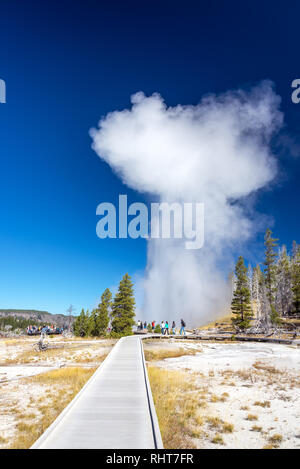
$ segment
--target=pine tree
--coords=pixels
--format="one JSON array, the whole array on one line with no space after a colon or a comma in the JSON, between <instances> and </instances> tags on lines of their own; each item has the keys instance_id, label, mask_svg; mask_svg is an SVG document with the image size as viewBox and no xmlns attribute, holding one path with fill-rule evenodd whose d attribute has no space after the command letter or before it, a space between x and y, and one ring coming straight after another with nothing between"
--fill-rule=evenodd
<instances>
[{"instance_id":1,"label":"pine tree","mask_svg":"<svg viewBox=\"0 0 300 469\"><path fill-rule=\"evenodd\" d=\"M276 266L276 276L275 307L277 312L282 316L287 315L292 308L293 296L292 292L291 263L290 258L287 253L285 245L284 247L283 245L279 252L278 260Z\"/></svg>"},{"instance_id":2,"label":"pine tree","mask_svg":"<svg viewBox=\"0 0 300 469\"><path fill-rule=\"evenodd\" d=\"M250 299L250 292L248 284L247 270L245 266L243 257L241 255L237 262L235 269L236 283L236 287L233 295L233 299L231 304L231 308L232 312L236 317L233 318L232 321L236 326L242 329L247 329L250 325L250 320L252 315Z\"/></svg>"},{"instance_id":3,"label":"pine tree","mask_svg":"<svg viewBox=\"0 0 300 469\"><path fill-rule=\"evenodd\" d=\"M292 307L293 313L297 315L298 317L300 314L300 246L296 246L296 243L294 243L293 248L293 254L291 272L291 282L292 286L291 288L293 296Z\"/></svg>"},{"instance_id":4,"label":"pine tree","mask_svg":"<svg viewBox=\"0 0 300 469\"><path fill-rule=\"evenodd\" d=\"M278 313L275 307L275 294L276 272L276 259L277 255L275 249L276 248L278 239L272 238L272 231L269 229L267 229L265 235L265 259L264 263L265 269L264 268L266 290L269 303L270 307L270 316L271 322L276 324L280 323L280 318Z\"/></svg>"},{"instance_id":5,"label":"pine tree","mask_svg":"<svg viewBox=\"0 0 300 469\"><path fill-rule=\"evenodd\" d=\"M267 294L267 290L265 281L265 277L258 265L258 269L259 291L259 300L261 309L260 324L265 330L265 332L268 332L269 330L271 319L271 309Z\"/></svg>"},{"instance_id":6,"label":"pine tree","mask_svg":"<svg viewBox=\"0 0 300 469\"><path fill-rule=\"evenodd\" d=\"M87 309L85 316L85 323L84 327L85 331L85 336L91 336L93 335L93 331L94 325L92 314Z\"/></svg>"},{"instance_id":7,"label":"pine tree","mask_svg":"<svg viewBox=\"0 0 300 469\"><path fill-rule=\"evenodd\" d=\"M74 330L74 334L77 336L84 337L86 334L87 336L88 326L88 313L85 313L84 309L82 309L80 314L75 320L73 328Z\"/></svg>"},{"instance_id":8,"label":"pine tree","mask_svg":"<svg viewBox=\"0 0 300 469\"><path fill-rule=\"evenodd\" d=\"M277 245L277 239L271 237L272 233L271 229L267 229L265 235L265 259L264 263L265 269L264 268L265 277L265 281L267 290L267 294L270 304L273 304L274 300L275 280L276 267L275 262L277 254L276 255L275 248Z\"/></svg>"},{"instance_id":9,"label":"pine tree","mask_svg":"<svg viewBox=\"0 0 300 469\"><path fill-rule=\"evenodd\" d=\"M100 336L106 334L109 323L110 316L112 305L112 295L109 289L107 288L104 292L101 297L101 303L98 305L96 323L96 335Z\"/></svg>"},{"instance_id":10,"label":"pine tree","mask_svg":"<svg viewBox=\"0 0 300 469\"><path fill-rule=\"evenodd\" d=\"M135 308L135 302L133 290L133 285L130 276L126 273L120 282L118 291L116 295L113 303L111 316L112 318L112 331L114 335L132 335L132 328L134 324Z\"/></svg>"},{"instance_id":11,"label":"pine tree","mask_svg":"<svg viewBox=\"0 0 300 469\"><path fill-rule=\"evenodd\" d=\"M98 335L97 325L98 311L97 309L93 309L89 317L88 334L89 335L94 336L98 336L99 334Z\"/></svg>"}]
</instances>

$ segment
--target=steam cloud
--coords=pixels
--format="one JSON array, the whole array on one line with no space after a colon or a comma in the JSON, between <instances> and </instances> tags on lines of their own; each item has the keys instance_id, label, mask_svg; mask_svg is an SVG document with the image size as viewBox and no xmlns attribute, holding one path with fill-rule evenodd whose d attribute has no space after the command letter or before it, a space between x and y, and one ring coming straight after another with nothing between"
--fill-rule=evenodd
<instances>
[{"instance_id":1,"label":"steam cloud","mask_svg":"<svg viewBox=\"0 0 300 469\"><path fill-rule=\"evenodd\" d=\"M205 206L205 243L201 250L184 250L184 240L167 240L153 239L148 241L148 259L144 283L145 300L143 317L149 320L176 319L184 318L189 326L198 325L224 311L230 298L231 288L220 264L222 257L229 254L236 243L247 240L255 231L255 220L247 215L244 202L248 196L269 183L276 176L276 160L271 151L270 142L273 135L282 126L283 117L279 109L280 99L275 93L271 82L265 81L248 91L240 90L228 92L219 96L211 95L206 97L197 105L167 107L160 95L156 93L147 98L141 91L131 96L132 108L110 113L99 122L99 129L92 129L93 148L100 157L107 162L129 187L141 192L157 196L163 202L203 202Z\"/></svg>"}]
</instances>

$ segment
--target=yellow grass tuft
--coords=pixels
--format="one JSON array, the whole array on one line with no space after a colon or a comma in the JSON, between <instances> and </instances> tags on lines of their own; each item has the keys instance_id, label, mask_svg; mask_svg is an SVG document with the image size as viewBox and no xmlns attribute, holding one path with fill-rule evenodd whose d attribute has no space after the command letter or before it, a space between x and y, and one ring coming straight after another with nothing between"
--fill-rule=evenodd
<instances>
[{"instance_id":1,"label":"yellow grass tuft","mask_svg":"<svg viewBox=\"0 0 300 469\"><path fill-rule=\"evenodd\" d=\"M186 355L194 355L199 352L199 350L193 349L189 349L181 348L181 347L177 349L169 349L149 350L145 349L144 354L145 352L145 357L146 361L155 361L162 360L168 358L173 358L180 357Z\"/></svg>"},{"instance_id":2,"label":"yellow grass tuft","mask_svg":"<svg viewBox=\"0 0 300 469\"><path fill-rule=\"evenodd\" d=\"M164 370L151 366L148 371L153 397L161 431L164 447L170 449L186 449L195 447L191 439L196 437L196 435L200 435L201 427L203 423L200 412L199 398L195 392L197 389L192 377L188 374L183 372L171 371Z\"/></svg>"},{"instance_id":3,"label":"yellow grass tuft","mask_svg":"<svg viewBox=\"0 0 300 469\"><path fill-rule=\"evenodd\" d=\"M246 419L250 421L255 421L259 418L257 416L252 414L248 414Z\"/></svg>"},{"instance_id":4,"label":"yellow grass tuft","mask_svg":"<svg viewBox=\"0 0 300 469\"><path fill-rule=\"evenodd\" d=\"M276 434L272 435L269 439L269 442L274 445L277 445L282 442L283 438L281 434Z\"/></svg>"},{"instance_id":5,"label":"yellow grass tuft","mask_svg":"<svg viewBox=\"0 0 300 469\"><path fill-rule=\"evenodd\" d=\"M212 443L217 444L224 445L224 441L221 435L218 434L214 436L211 441Z\"/></svg>"},{"instance_id":6,"label":"yellow grass tuft","mask_svg":"<svg viewBox=\"0 0 300 469\"><path fill-rule=\"evenodd\" d=\"M26 449L30 447L48 427L62 411L66 406L74 397L94 372L95 368L86 369L77 367L78 368L66 368L54 370L24 379L28 383L36 383L47 391L35 402L31 402L29 406L33 406L35 411L40 413L37 415L29 412L19 413L18 416L19 421L16 426L16 433L14 439L11 444L10 448L17 449ZM51 387L51 393L48 389L49 384ZM32 422L27 420L34 417ZM34 410L27 408L27 411Z\"/></svg>"},{"instance_id":7,"label":"yellow grass tuft","mask_svg":"<svg viewBox=\"0 0 300 469\"><path fill-rule=\"evenodd\" d=\"M260 406L266 408L264 407L270 408L271 403L269 402L271 401L267 401L259 402L261 401L257 401L252 405L256 406Z\"/></svg>"},{"instance_id":8,"label":"yellow grass tuft","mask_svg":"<svg viewBox=\"0 0 300 469\"><path fill-rule=\"evenodd\" d=\"M260 426L254 425L253 427L252 425L251 431L260 432L262 431L262 427Z\"/></svg>"},{"instance_id":9,"label":"yellow grass tuft","mask_svg":"<svg viewBox=\"0 0 300 469\"><path fill-rule=\"evenodd\" d=\"M226 421L223 425L223 432L226 433L232 433L234 430L234 425L229 423L226 423Z\"/></svg>"}]
</instances>

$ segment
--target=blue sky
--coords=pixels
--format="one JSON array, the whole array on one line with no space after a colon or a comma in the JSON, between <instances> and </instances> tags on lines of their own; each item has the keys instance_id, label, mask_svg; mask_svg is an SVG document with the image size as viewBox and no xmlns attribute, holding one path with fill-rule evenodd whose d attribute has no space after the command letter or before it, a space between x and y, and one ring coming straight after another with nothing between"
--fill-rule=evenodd
<instances>
[{"instance_id":1,"label":"blue sky","mask_svg":"<svg viewBox=\"0 0 300 469\"><path fill-rule=\"evenodd\" d=\"M285 115L285 133L299 141L300 106L291 102L291 81L300 77L298 44L300 8L296 1L286 2L245 2L153 1L65 1L23 2L11 0L1 2L0 27L0 76L7 84L7 104L0 104L0 159L1 178L0 193L1 215L0 246L0 307L44 309L54 313L63 313L71 302L79 312L82 307L93 307L106 286L116 286L123 274L141 275L146 264L146 243L141 240L101 240L96 237L96 206L103 201L117 202L118 194L127 193L130 201L143 200L141 196L124 186L107 165L93 152L88 131L108 112L129 107L131 93L141 90L146 94L160 92L168 105L196 104L204 93L223 91L252 84L267 78L275 83L277 93L282 97L281 109ZM290 246L294 238L299 241L299 158L286 153L280 155L280 171L276 184L257 195L257 209L273 218L273 230L281 242ZM262 233L248 245L248 260L256 263L262 251Z\"/></svg>"}]
</instances>

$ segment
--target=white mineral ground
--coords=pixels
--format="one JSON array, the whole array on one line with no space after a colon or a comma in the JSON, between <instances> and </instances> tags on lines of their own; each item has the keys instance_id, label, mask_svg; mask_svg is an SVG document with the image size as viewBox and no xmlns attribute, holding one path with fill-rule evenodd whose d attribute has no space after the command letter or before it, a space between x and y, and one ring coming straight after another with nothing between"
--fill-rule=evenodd
<instances>
[{"instance_id":1,"label":"white mineral ground","mask_svg":"<svg viewBox=\"0 0 300 469\"><path fill-rule=\"evenodd\" d=\"M33 408L36 414L35 420L42 416L37 409L39 400L45 393L45 387L33 382L28 382L25 378L63 367L97 367L109 352L116 341L96 339L89 340L83 339L69 339L59 336L45 339L50 348L44 352L35 352L34 347L40 337L34 337L22 337L14 339L0 338L0 448L7 448L16 434L16 427L20 419L20 415L24 415ZM31 402L36 402L36 406Z\"/></svg>"},{"instance_id":2,"label":"white mineral ground","mask_svg":"<svg viewBox=\"0 0 300 469\"><path fill-rule=\"evenodd\" d=\"M198 353L153 362L151 363L164 369L182 371L192 373L200 387L206 389L208 407L202 411L211 417L215 416L235 426L233 433L222 433L224 446L211 443L211 437L218 432L205 427L206 435L205 439L193 440L198 448L261 448L268 444L268 439L275 434L283 435L279 448L300 448L300 347L273 344L251 343L223 343L168 340L149 341L144 347L153 350L185 348L194 350ZM57 337L49 340L50 345L59 348L49 353L33 353L33 345L39 339L35 337L12 340L0 339L0 416L0 435L8 441L15 433L16 417L9 408L26 409L30 398L38 399L41 391L38 384L28 383L22 378L65 366L97 366L113 345L115 341L101 340L70 340ZM229 394L224 401L211 402L211 396L220 396L224 393ZM257 415L257 421L247 421L247 414ZM255 402L269 402L269 407L257 406ZM261 427L261 431L251 431L253 425ZM5 447L4 443L0 441L0 447ZM242 411L242 407L249 408Z\"/></svg>"},{"instance_id":3,"label":"white mineral ground","mask_svg":"<svg viewBox=\"0 0 300 469\"><path fill-rule=\"evenodd\" d=\"M204 440L194 441L199 448L261 448L270 443L269 438L275 434L282 435L282 441L279 445L280 448L300 448L300 347L275 344L251 343L231 343L180 341L171 340L167 341L156 341L146 346L152 349L160 349L180 347L199 350L195 355L187 355L174 358L169 358L156 362L151 362L156 366L169 370L183 371L195 374L197 382L207 390L208 408L204 411L208 416L218 417L224 421L234 425L234 432L221 434L224 441L222 446L212 443L209 434ZM229 394L224 401L210 402L210 396L220 396L224 393ZM257 420L253 421L247 420L248 413L257 416ZM261 403L268 402L266 407L255 405L256 401ZM261 427L261 431L255 431L251 430L254 425ZM216 433L207 428L207 432L212 435ZM248 407L244 411L241 407Z\"/></svg>"}]
</instances>

